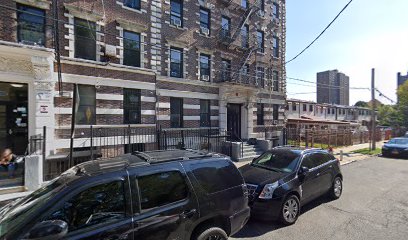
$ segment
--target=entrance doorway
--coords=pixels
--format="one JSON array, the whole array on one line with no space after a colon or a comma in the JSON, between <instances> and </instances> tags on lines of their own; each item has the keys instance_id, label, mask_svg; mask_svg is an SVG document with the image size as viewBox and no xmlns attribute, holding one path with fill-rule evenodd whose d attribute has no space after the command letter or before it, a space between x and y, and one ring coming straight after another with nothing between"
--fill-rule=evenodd
<instances>
[{"instance_id":1,"label":"entrance doorway","mask_svg":"<svg viewBox=\"0 0 408 240\"><path fill-rule=\"evenodd\" d=\"M230 132L232 141L236 140L240 140L238 139L241 138L241 105L239 104L228 104L227 107L227 130Z\"/></svg>"},{"instance_id":2,"label":"entrance doorway","mask_svg":"<svg viewBox=\"0 0 408 240\"><path fill-rule=\"evenodd\" d=\"M0 85L0 151L5 148L11 148L14 154L19 155L24 155L28 145L28 89L27 84L13 83L2 83Z\"/></svg>"}]
</instances>

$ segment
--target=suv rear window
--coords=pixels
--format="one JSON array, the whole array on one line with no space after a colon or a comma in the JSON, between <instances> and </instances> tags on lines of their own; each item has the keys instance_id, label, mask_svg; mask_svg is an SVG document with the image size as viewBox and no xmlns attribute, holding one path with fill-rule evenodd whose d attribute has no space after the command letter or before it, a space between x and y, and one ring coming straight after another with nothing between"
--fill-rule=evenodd
<instances>
[{"instance_id":1,"label":"suv rear window","mask_svg":"<svg viewBox=\"0 0 408 240\"><path fill-rule=\"evenodd\" d=\"M191 169L196 178L203 189L210 193L216 192L237 186L243 184L243 179L240 173L233 164L232 162L225 160L221 160L219 161L209 161L191 164Z\"/></svg>"}]
</instances>

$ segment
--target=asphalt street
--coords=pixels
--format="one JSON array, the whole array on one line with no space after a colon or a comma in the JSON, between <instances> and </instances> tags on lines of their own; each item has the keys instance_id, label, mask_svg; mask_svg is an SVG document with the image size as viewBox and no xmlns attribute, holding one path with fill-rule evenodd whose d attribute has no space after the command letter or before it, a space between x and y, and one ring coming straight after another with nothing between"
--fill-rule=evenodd
<instances>
[{"instance_id":1,"label":"asphalt street","mask_svg":"<svg viewBox=\"0 0 408 240\"><path fill-rule=\"evenodd\" d=\"M259 221L251 219L247 225L230 239L248 239L255 240L260 239L299 240L304 239L308 240L333 239L349 240L370 239L408 239L408 160L402 160L374 157L353 163L341 167L344 176L343 195L339 200L331 201L323 197L314 202L302 207L302 212L298 220L294 225L286 227L274 222Z\"/></svg>"}]
</instances>

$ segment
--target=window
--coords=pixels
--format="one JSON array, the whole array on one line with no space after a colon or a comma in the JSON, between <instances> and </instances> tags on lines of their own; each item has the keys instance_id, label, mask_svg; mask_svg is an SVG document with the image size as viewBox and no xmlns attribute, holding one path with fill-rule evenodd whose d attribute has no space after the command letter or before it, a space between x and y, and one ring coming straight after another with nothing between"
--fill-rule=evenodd
<instances>
[{"instance_id":1,"label":"window","mask_svg":"<svg viewBox=\"0 0 408 240\"><path fill-rule=\"evenodd\" d=\"M258 103L257 106L257 125L260 126L260 125L264 125L264 104L260 103Z\"/></svg>"},{"instance_id":2,"label":"window","mask_svg":"<svg viewBox=\"0 0 408 240\"><path fill-rule=\"evenodd\" d=\"M335 108L332 109L332 114L335 114Z\"/></svg>"},{"instance_id":3,"label":"window","mask_svg":"<svg viewBox=\"0 0 408 240\"><path fill-rule=\"evenodd\" d=\"M168 172L158 173L155 174L144 176L138 178L138 184L141 203L141 210L147 210L162 206L176 202L187 198L188 194L188 188L181 173L177 171L172 171Z\"/></svg>"},{"instance_id":4,"label":"window","mask_svg":"<svg viewBox=\"0 0 408 240\"><path fill-rule=\"evenodd\" d=\"M209 10L202 8L200 8L200 31L201 33L206 35L210 35L210 14Z\"/></svg>"},{"instance_id":5,"label":"window","mask_svg":"<svg viewBox=\"0 0 408 240\"><path fill-rule=\"evenodd\" d=\"M264 67L257 67L257 76L258 86L265 87L265 80L264 82L265 75L265 71Z\"/></svg>"},{"instance_id":6,"label":"window","mask_svg":"<svg viewBox=\"0 0 408 240\"><path fill-rule=\"evenodd\" d=\"M210 104L210 100L200 100L200 127L209 127L211 126L211 122L210 118L211 118Z\"/></svg>"},{"instance_id":7,"label":"window","mask_svg":"<svg viewBox=\"0 0 408 240\"><path fill-rule=\"evenodd\" d=\"M125 208L124 185L122 181L114 181L114 182L98 185L87 189L76 195L63 203L62 207L46 218L48 220L62 220L68 223L69 232L96 225L105 224L121 220L125 218Z\"/></svg>"},{"instance_id":8,"label":"window","mask_svg":"<svg viewBox=\"0 0 408 240\"><path fill-rule=\"evenodd\" d=\"M248 48L249 46L249 25L245 24L241 30L241 47L244 48Z\"/></svg>"},{"instance_id":9,"label":"window","mask_svg":"<svg viewBox=\"0 0 408 240\"><path fill-rule=\"evenodd\" d=\"M123 103L124 115L124 124L140 124L141 122L141 91L138 89L128 89L126 88L122 91L124 91L124 99Z\"/></svg>"},{"instance_id":10,"label":"window","mask_svg":"<svg viewBox=\"0 0 408 240\"><path fill-rule=\"evenodd\" d=\"M170 9L171 7L170 20L171 24L175 26L182 27L183 25L183 21L182 16L183 18L182 10L183 12L182 0L171 0L170 2L171 4Z\"/></svg>"},{"instance_id":11,"label":"window","mask_svg":"<svg viewBox=\"0 0 408 240\"><path fill-rule=\"evenodd\" d=\"M264 0L260 0L259 3L259 7L261 11L264 11L265 9L265 1Z\"/></svg>"},{"instance_id":12,"label":"window","mask_svg":"<svg viewBox=\"0 0 408 240\"><path fill-rule=\"evenodd\" d=\"M141 6L140 0L123 0L123 5L127 7L136 9L140 10Z\"/></svg>"},{"instance_id":13,"label":"window","mask_svg":"<svg viewBox=\"0 0 408 240\"><path fill-rule=\"evenodd\" d=\"M264 53L264 33L263 31L259 31L258 29L257 34L257 42L258 52Z\"/></svg>"},{"instance_id":14,"label":"window","mask_svg":"<svg viewBox=\"0 0 408 240\"><path fill-rule=\"evenodd\" d=\"M207 81L211 80L210 79L210 57L209 55L201 54L200 55L200 80Z\"/></svg>"},{"instance_id":15,"label":"window","mask_svg":"<svg viewBox=\"0 0 408 240\"><path fill-rule=\"evenodd\" d=\"M74 34L75 40L75 57L85 59L92 60L96 60L96 28L95 23L86 20L75 18L74 22L75 24L74 28L75 28Z\"/></svg>"},{"instance_id":16,"label":"window","mask_svg":"<svg viewBox=\"0 0 408 240\"><path fill-rule=\"evenodd\" d=\"M171 48L170 51L170 75L171 77L175 77L182 78L183 76L183 50L181 49L175 48Z\"/></svg>"},{"instance_id":17,"label":"window","mask_svg":"<svg viewBox=\"0 0 408 240\"><path fill-rule=\"evenodd\" d=\"M272 78L273 82L273 91L277 91L278 93L279 89L279 72L277 71L273 71L272 75L273 79Z\"/></svg>"},{"instance_id":18,"label":"window","mask_svg":"<svg viewBox=\"0 0 408 240\"><path fill-rule=\"evenodd\" d=\"M88 85L77 85L78 97L78 110L76 114L76 122L77 124L81 124L90 125L95 124L96 120L95 116L96 110L96 91L94 86Z\"/></svg>"},{"instance_id":19,"label":"window","mask_svg":"<svg viewBox=\"0 0 408 240\"><path fill-rule=\"evenodd\" d=\"M124 31L123 34L124 53L123 64L129 66L139 67L141 66L141 62L140 41L140 35L141 34L132 32L126 31Z\"/></svg>"},{"instance_id":20,"label":"window","mask_svg":"<svg viewBox=\"0 0 408 240\"><path fill-rule=\"evenodd\" d=\"M249 66L250 65L246 64L241 68L240 72L241 70L241 79L243 83L247 83L248 85L249 81Z\"/></svg>"},{"instance_id":21,"label":"window","mask_svg":"<svg viewBox=\"0 0 408 240\"><path fill-rule=\"evenodd\" d=\"M272 8L272 13L274 18L279 19L279 4L277 3L273 3Z\"/></svg>"},{"instance_id":22,"label":"window","mask_svg":"<svg viewBox=\"0 0 408 240\"><path fill-rule=\"evenodd\" d=\"M273 38L273 57L278 58L279 58L279 40L275 35Z\"/></svg>"},{"instance_id":23,"label":"window","mask_svg":"<svg viewBox=\"0 0 408 240\"><path fill-rule=\"evenodd\" d=\"M297 111L297 105L294 103L292 103L292 111Z\"/></svg>"},{"instance_id":24,"label":"window","mask_svg":"<svg viewBox=\"0 0 408 240\"><path fill-rule=\"evenodd\" d=\"M17 16L17 20L18 24L17 31L18 42L21 42L26 44L30 44L44 46L45 44L45 12L44 10L22 5L18 5L18 9Z\"/></svg>"},{"instance_id":25,"label":"window","mask_svg":"<svg viewBox=\"0 0 408 240\"><path fill-rule=\"evenodd\" d=\"M275 120L279 120L279 105L275 104L273 106L273 118L274 122Z\"/></svg>"},{"instance_id":26,"label":"window","mask_svg":"<svg viewBox=\"0 0 408 240\"><path fill-rule=\"evenodd\" d=\"M247 0L241 0L241 6L246 9L248 8L248 4Z\"/></svg>"},{"instance_id":27,"label":"window","mask_svg":"<svg viewBox=\"0 0 408 240\"><path fill-rule=\"evenodd\" d=\"M312 112L313 112L313 105L309 105L309 111Z\"/></svg>"},{"instance_id":28,"label":"window","mask_svg":"<svg viewBox=\"0 0 408 240\"><path fill-rule=\"evenodd\" d=\"M230 60L222 59L221 66L221 80L224 81L230 81L231 79L231 62Z\"/></svg>"},{"instance_id":29,"label":"window","mask_svg":"<svg viewBox=\"0 0 408 240\"><path fill-rule=\"evenodd\" d=\"M293 172L296 168L298 164L299 160L299 155L296 153L291 151L287 151L271 150L273 151L266 152L255 160L253 163L256 166L260 166L264 168L275 170L279 172Z\"/></svg>"},{"instance_id":30,"label":"window","mask_svg":"<svg viewBox=\"0 0 408 240\"><path fill-rule=\"evenodd\" d=\"M222 15L222 20L221 24L222 30L222 37L227 38L231 37L230 36L230 28L231 22L230 18L223 16Z\"/></svg>"},{"instance_id":31,"label":"window","mask_svg":"<svg viewBox=\"0 0 408 240\"><path fill-rule=\"evenodd\" d=\"M302 167L306 167L310 169L317 167L317 166L321 164L317 161L315 161L315 157L314 159L313 154L309 154L304 157L301 165Z\"/></svg>"},{"instance_id":32,"label":"window","mask_svg":"<svg viewBox=\"0 0 408 240\"><path fill-rule=\"evenodd\" d=\"M170 124L172 128L179 128L183 127L183 99L181 98L170 98Z\"/></svg>"},{"instance_id":33,"label":"window","mask_svg":"<svg viewBox=\"0 0 408 240\"><path fill-rule=\"evenodd\" d=\"M221 160L216 162L212 161L207 162L203 160L202 162L198 163L191 164L190 167L195 177L202 188L209 193L214 193L226 189L239 186L243 183L242 177L233 165L234 164L230 161Z\"/></svg>"},{"instance_id":34,"label":"window","mask_svg":"<svg viewBox=\"0 0 408 240\"><path fill-rule=\"evenodd\" d=\"M303 104L303 111L306 112L307 110L307 105L305 104Z\"/></svg>"}]
</instances>

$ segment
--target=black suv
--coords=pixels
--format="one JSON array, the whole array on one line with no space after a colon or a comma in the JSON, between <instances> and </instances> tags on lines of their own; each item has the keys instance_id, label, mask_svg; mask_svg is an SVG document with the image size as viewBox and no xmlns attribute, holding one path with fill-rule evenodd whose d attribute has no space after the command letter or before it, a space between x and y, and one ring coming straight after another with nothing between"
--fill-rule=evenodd
<instances>
[{"instance_id":1,"label":"black suv","mask_svg":"<svg viewBox=\"0 0 408 240\"><path fill-rule=\"evenodd\" d=\"M157 151L131 154L111 159L90 161L76 166L70 169L44 187L21 199L7 205L0 210L0 239L139 239L150 240L179 239L224 239L240 230L246 223L250 214L247 189L241 174L228 157L216 154L210 154L189 150L174 150L170 151Z\"/></svg>"},{"instance_id":2,"label":"black suv","mask_svg":"<svg viewBox=\"0 0 408 240\"><path fill-rule=\"evenodd\" d=\"M297 219L299 215L301 206L322 195L328 193L332 198L336 199L340 197L342 192L342 175L339 162L334 156L323 150L319 149L298 149L290 147L281 147L266 152L254 160L251 164L241 167L240 170L247 184L249 192L249 201L252 216L267 220L279 220L286 225L293 224Z\"/></svg>"}]
</instances>

